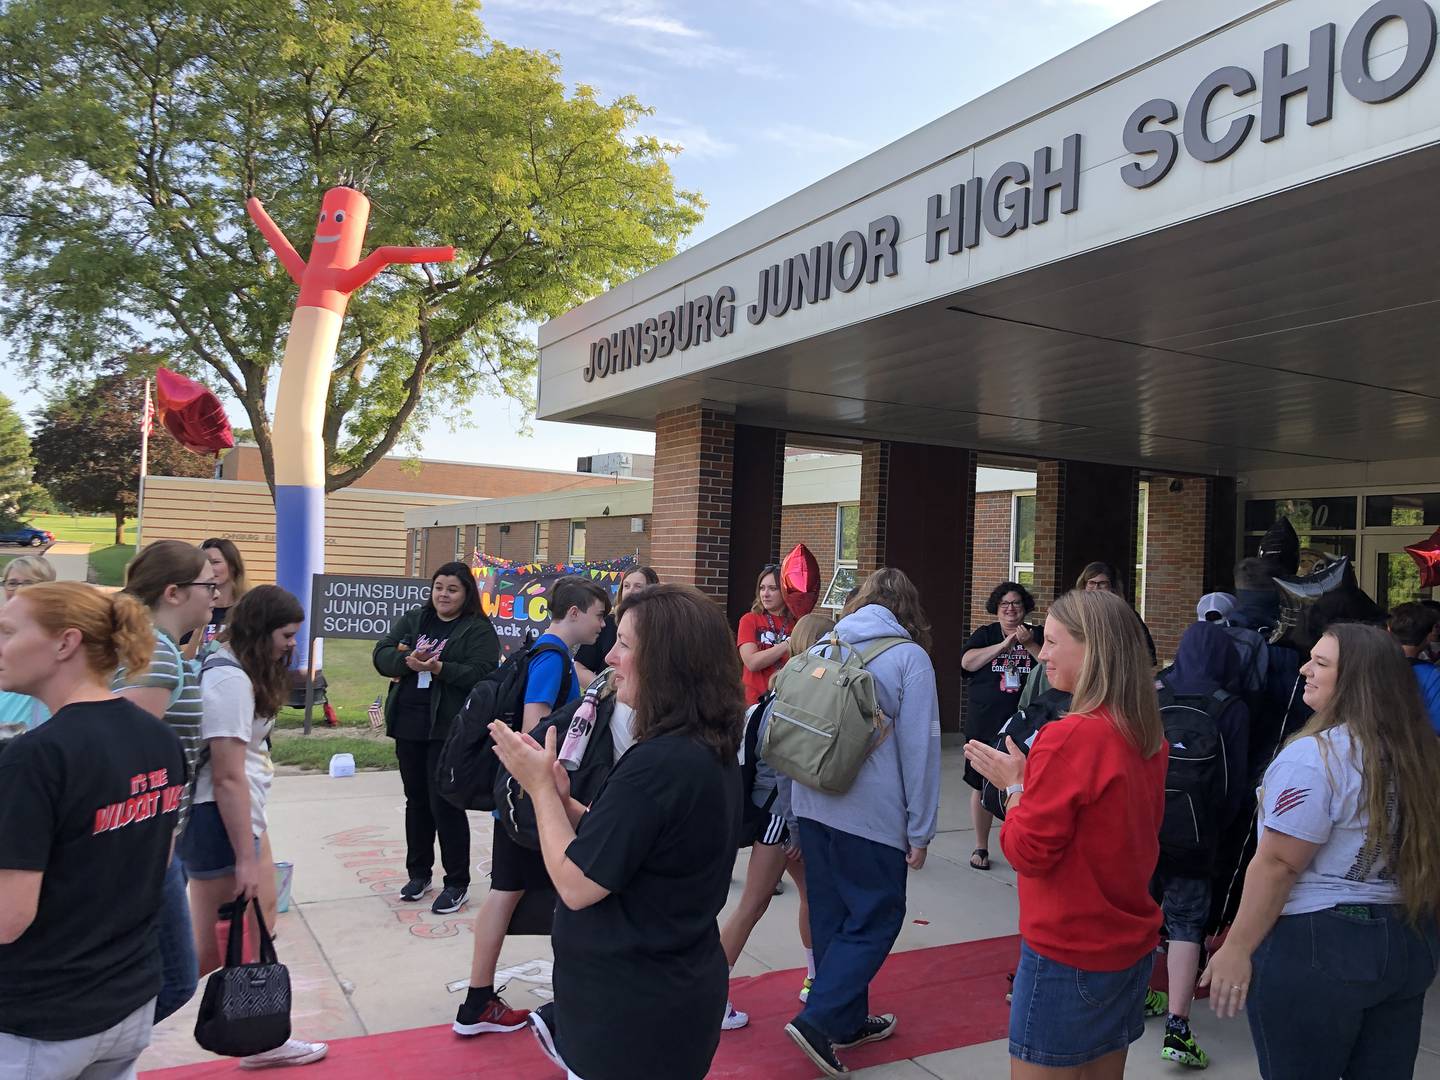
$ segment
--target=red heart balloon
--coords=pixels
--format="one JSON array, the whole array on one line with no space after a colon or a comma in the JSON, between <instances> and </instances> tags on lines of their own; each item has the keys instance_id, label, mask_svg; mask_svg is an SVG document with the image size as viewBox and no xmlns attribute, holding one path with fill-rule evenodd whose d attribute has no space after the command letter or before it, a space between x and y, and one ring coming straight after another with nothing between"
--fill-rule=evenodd
<instances>
[{"instance_id":1,"label":"red heart balloon","mask_svg":"<svg viewBox=\"0 0 1440 1080\"><path fill-rule=\"evenodd\" d=\"M1414 558L1420 570L1420 584L1422 588L1431 588L1440 586L1440 528L1428 540L1415 545L1407 546L1404 550Z\"/></svg>"},{"instance_id":2,"label":"red heart balloon","mask_svg":"<svg viewBox=\"0 0 1440 1080\"><path fill-rule=\"evenodd\" d=\"M818 563L814 556L804 544L797 544L781 563L781 586L786 605L793 616L797 619L811 612L817 603L821 586Z\"/></svg>"}]
</instances>

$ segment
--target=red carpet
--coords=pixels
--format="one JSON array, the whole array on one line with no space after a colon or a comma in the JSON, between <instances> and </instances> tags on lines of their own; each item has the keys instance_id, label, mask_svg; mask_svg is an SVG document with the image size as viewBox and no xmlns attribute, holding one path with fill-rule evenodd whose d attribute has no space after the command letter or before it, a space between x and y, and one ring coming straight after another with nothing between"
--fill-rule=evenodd
<instances>
[{"instance_id":1,"label":"red carpet","mask_svg":"<svg viewBox=\"0 0 1440 1080\"><path fill-rule=\"evenodd\" d=\"M851 1068L872 1066L1002 1038L1008 1031L1007 973L1014 969L1019 949L1019 936L1006 937L898 953L889 958L871 988L871 1009L896 1014L900 1021L893 1038L843 1054ZM295 1080L410 1080L416 1076L491 1077L509 1080L554 1080L558 1071L541 1054L528 1031L460 1040L445 1025L334 1041L328 1059L299 1071ZM724 1033L709 1077L730 1080L810 1080L817 1071L784 1034L783 1025L801 1009L796 997L804 972L792 969L734 981L732 993L736 1006L752 1016L749 1028ZM226 1061L147 1072L144 1076L158 1080L196 1080L218 1076L253 1075Z\"/></svg>"}]
</instances>

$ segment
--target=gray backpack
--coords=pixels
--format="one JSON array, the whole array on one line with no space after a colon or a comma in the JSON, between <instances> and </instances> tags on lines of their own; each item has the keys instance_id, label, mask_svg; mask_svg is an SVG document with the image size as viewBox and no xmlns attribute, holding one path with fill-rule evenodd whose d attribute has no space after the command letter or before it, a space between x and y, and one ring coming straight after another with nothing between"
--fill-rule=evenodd
<instances>
[{"instance_id":1,"label":"gray backpack","mask_svg":"<svg viewBox=\"0 0 1440 1080\"><path fill-rule=\"evenodd\" d=\"M870 642L860 651L833 635L815 651L789 660L774 680L775 699L759 755L775 770L808 787L831 794L848 792L868 756L888 737L890 725L877 702L873 678L865 666L894 646L911 643L910 637L883 637ZM832 655L820 655L821 648Z\"/></svg>"}]
</instances>

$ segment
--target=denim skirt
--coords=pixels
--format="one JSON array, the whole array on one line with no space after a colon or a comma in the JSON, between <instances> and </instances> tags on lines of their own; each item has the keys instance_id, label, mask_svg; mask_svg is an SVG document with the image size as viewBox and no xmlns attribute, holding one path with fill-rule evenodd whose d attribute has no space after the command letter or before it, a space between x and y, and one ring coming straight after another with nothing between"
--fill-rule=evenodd
<instances>
[{"instance_id":1,"label":"denim skirt","mask_svg":"<svg viewBox=\"0 0 1440 1080\"><path fill-rule=\"evenodd\" d=\"M1009 1055L1016 1060L1055 1068L1080 1066L1127 1047L1142 1036L1144 1025L1144 999L1154 964L1152 952L1128 968L1112 972L1086 971L1043 957L1022 941L1021 956L1014 982L1009 1034Z\"/></svg>"}]
</instances>

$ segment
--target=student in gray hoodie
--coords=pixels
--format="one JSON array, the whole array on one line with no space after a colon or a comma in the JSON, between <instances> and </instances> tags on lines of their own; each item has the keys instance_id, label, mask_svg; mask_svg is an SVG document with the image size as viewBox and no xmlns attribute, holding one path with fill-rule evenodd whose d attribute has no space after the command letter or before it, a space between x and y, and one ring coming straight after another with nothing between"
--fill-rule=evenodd
<instances>
[{"instance_id":1,"label":"student in gray hoodie","mask_svg":"<svg viewBox=\"0 0 1440 1080\"><path fill-rule=\"evenodd\" d=\"M928 652L931 637L916 588L903 571L887 567L870 575L844 610L836 631L844 645L862 649L879 638L898 637L911 639L879 654L867 666L875 681L878 701L891 728L863 765L851 789L842 795L830 795L793 783L792 798L807 876L816 977L805 1007L785 1030L816 1066L831 1077L848 1072L834 1051L886 1038L895 1031L895 1016L869 1014L868 989L898 935L906 912L906 870L921 870L936 829L940 782L940 730L935 674Z\"/></svg>"}]
</instances>

